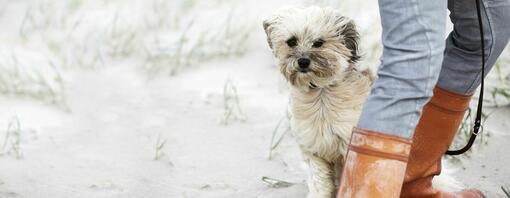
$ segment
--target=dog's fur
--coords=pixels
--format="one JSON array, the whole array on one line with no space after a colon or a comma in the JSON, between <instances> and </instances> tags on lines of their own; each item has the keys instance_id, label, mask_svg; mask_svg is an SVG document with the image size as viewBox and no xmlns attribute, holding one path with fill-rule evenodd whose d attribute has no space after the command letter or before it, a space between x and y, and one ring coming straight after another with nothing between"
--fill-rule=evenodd
<instances>
[{"instance_id":1,"label":"dog's fur","mask_svg":"<svg viewBox=\"0 0 510 198\"><path fill-rule=\"evenodd\" d=\"M337 180L341 173L352 128L357 124L362 105L369 91L373 78L369 70L362 70L356 65L359 58L358 45L358 34L352 21L333 10L328 8L308 7L310 8L289 8L282 10L263 22L263 26L266 32L269 45L278 62L279 69L290 85L291 102L290 107L292 116L291 120L292 130L302 151L305 160L309 166L309 174L308 183L309 193L308 197L316 198L320 197L329 198L335 196ZM297 62L298 58L306 58L311 60L308 72L301 72ZM313 43L322 42L321 46ZM288 42L293 42L292 47Z\"/></svg>"}]
</instances>

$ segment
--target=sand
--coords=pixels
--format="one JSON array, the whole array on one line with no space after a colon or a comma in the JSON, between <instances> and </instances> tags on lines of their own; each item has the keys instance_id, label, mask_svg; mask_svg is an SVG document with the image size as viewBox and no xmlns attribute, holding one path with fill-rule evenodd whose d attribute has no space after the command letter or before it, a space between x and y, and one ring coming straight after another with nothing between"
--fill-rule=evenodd
<instances>
[{"instance_id":1,"label":"sand","mask_svg":"<svg viewBox=\"0 0 510 198\"><path fill-rule=\"evenodd\" d=\"M249 41L249 50L239 57L209 61L182 70L174 76L163 74L149 75L139 65L139 61L116 61L99 68L89 69L62 69L65 85L63 94L67 109L27 97L11 96L0 96L0 136L14 116L20 121L22 159L17 159L12 155L0 156L0 198L114 198L225 197L268 197L272 198L305 197L307 193L305 168L296 144L288 133L269 160L268 156L272 132L279 122L286 114L288 94L285 84L275 65L261 27L255 26ZM467 185L481 189L491 197L504 197L499 186L510 187L509 148L510 135L508 131L510 120L510 107L501 107L487 120L486 127L492 132L487 146L483 147L462 164L451 168L457 169L453 176ZM230 119L227 125L221 123L225 112L224 86L229 81L236 88L240 108L246 120ZM247 7L255 6L254 21L259 22L261 18L286 2L279 1L273 5L268 1L247 2ZM289 187L273 188L260 179L265 176L286 181L292 183ZM7 23L6 15L0 16L4 18L1 27L9 27L11 32L17 32L17 22ZM22 15L25 4L15 4L0 1L4 5L20 10L12 12ZM9 38L9 33L5 33L3 38Z\"/></svg>"}]
</instances>

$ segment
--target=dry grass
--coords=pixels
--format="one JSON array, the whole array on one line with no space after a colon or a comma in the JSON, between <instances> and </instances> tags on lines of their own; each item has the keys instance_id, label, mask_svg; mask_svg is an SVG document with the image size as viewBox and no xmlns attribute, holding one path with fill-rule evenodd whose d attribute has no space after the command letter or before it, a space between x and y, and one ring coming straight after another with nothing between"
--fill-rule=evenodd
<instances>
[{"instance_id":1,"label":"dry grass","mask_svg":"<svg viewBox=\"0 0 510 198\"><path fill-rule=\"evenodd\" d=\"M28 97L65 107L65 100L63 95L64 87L62 76L54 64L49 59L48 62L30 62L24 61L19 58L17 53L3 54L0 51L0 94L9 96Z\"/></svg>"},{"instance_id":2,"label":"dry grass","mask_svg":"<svg viewBox=\"0 0 510 198\"><path fill-rule=\"evenodd\" d=\"M21 159L23 156L22 150L20 145L21 141L21 131L22 133L20 121L16 115L15 117L14 117L10 120L6 129L4 132L5 134L3 140L2 146L0 152L0 156L13 156L17 159Z\"/></svg>"},{"instance_id":3,"label":"dry grass","mask_svg":"<svg viewBox=\"0 0 510 198\"><path fill-rule=\"evenodd\" d=\"M176 39L170 40L162 38L154 38L145 48L147 54L145 64L145 68L152 72L168 71L170 75L174 75L183 68L205 62L214 60L240 56L246 52L247 48L246 42L253 28L233 19L233 15L229 14L224 17L218 25L210 26L205 28L198 22L191 20L178 32L174 33Z\"/></svg>"},{"instance_id":4,"label":"dry grass","mask_svg":"<svg viewBox=\"0 0 510 198\"><path fill-rule=\"evenodd\" d=\"M277 124L274 129L271 136L268 158L270 160L272 160L273 154L280 144L288 132L291 131L290 120L290 114L288 110L286 116L282 117Z\"/></svg>"},{"instance_id":5,"label":"dry grass","mask_svg":"<svg viewBox=\"0 0 510 198\"><path fill-rule=\"evenodd\" d=\"M260 179L270 187L273 188L284 188L289 187L295 184L293 184L293 183L281 180L268 177L265 176Z\"/></svg>"},{"instance_id":6,"label":"dry grass","mask_svg":"<svg viewBox=\"0 0 510 198\"><path fill-rule=\"evenodd\" d=\"M236 13L223 1L218 0L203 2L192 0L171 1L159 0L131 0L123 2L73 0L69 1L61 0L53 1L41 0L27 5L16 35L10 38L11 42L4 46L6 50L0 49L0 94L6 95L25 96L44 101L65 106L64 89L64 81L60 71L80 69L95 69L127 63L139 66L150 73L167 73L174 76L183 68L214 60L240 56L248 50L247 40L256 24L246 22L246 17L237 17L240 13ZM221 15L215 15L216 22L212 23L203 8L196 8L202 4L213 4L218 10L222 10Z\"/></svg>"},{"instance_id":7,"label":"dry grass","mask_svg":"<svg viewBox=\"0 0 510 198\"><path fill-rule=\"evenodd\" d=\"M490 77L493 83L489 84L490 98L486 101L491 105L496 106L494 107L506 106L510 104L510 67L509 69L510 63L510 57L504 56L510 54L510 49L507 49L503 54L503 55L496 63Z\"/></svg>"},{"instance_id":8,"label":"dry grass","mask_svg":"<svg viewBox=\"0 0 510 198\"><path fill-rule=\"evenodd\" d=\"M510 198L510 191L505 188L506 187L501 186L501 188L505 195L509 198Z\"/></svg>"},{"instance_id":9,"label":"dry grass","mask_svg":"<svg viewBox=\"0 0 510 198\"><path fill-rule=\"evenodd\" d=\"M243 112L241 108L239 96L237 88L233 82L233 81L229 79L225 82L223 90L223 102L224 112L222 117L221 122L223 125L227 125L232 121L234 120L238 120L243 122L246 120L246 116Z\"/></svg>"},{"instance_id":10,"label":"dry grass","mask_svg":"<svg viewBox=\"0 0 510 198\"><path fill-rule=\"evenodd\" d=\"M159 134L157 139L155 149L154 160L160 160L163 156L164 158L165 153L164 153L163 149L167 141L166 137L164 140L161 136L161 134Z\"/></svg>"}]
</instances>

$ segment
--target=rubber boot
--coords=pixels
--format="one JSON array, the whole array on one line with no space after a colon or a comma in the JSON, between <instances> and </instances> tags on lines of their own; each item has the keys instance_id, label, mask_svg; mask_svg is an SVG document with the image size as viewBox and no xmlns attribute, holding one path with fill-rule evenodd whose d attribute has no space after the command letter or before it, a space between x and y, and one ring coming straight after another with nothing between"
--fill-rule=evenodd
<instances>
[{"instance_id":1,"label":"rubber boot","mask_svg":"<svg viewBox=\"0 0 510 198\"><path fill-rule=\"evenodd\" d=\"M399 137L362 129L354 128L352 134L344 167L337 196L339 198L396 198L400 196L401 189L411 145L411 140Z\"/></svg>"},{"instance_id":2,"label":"rubber boot","mask_svg":"<svg viewBox=\"0 0 510 198\"><path fill-rule=\"evenodd\" d=\"M418 123L413 137L413 141L407 168L401 194L401 198L452 198L456 197L463 198L472 198L485 197L479 190L466 190L459 192L452 193L443 191L433 188L432 183L433 177L441 173L441 159L443 155L447 150L452 141L468 107L470 102L471 96L461 95L436 87L434 90L434 94L430 101L424 106L421 118Z\"/></svg>"}]
</instances>

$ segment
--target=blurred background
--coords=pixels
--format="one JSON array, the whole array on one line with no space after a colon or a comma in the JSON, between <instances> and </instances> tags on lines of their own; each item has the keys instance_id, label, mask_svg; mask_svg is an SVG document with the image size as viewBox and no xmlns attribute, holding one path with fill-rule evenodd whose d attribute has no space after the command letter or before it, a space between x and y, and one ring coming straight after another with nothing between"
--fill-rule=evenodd
<instances>
[{"instance_id":1,"label":"blurred background","mask_svg":"<svg viewBox=\"0 0 510 198\"><path fill-rule=\"evenodd\" d=\"M332 6L355 20L361 34L362 66L376 69L381 51L379 18L376 0L262 0L252 1L228 0L0 0L0 198L135 197L305 197L307 190L305 183L306 171L297 146L290 135L287 111L288 97L287 86L275 64L262 27L262 20L279 8L294 5ZM510 126L510 52L508 47L489 76L483 134L469 154L459 157L446 159L453 169L452 174L469 187L481 188L490 197L506 197L502 189L510 187L510 161L508 157ZM453 146L461 146L468 138L473 118L468 113Z\"/></svg>"}]
</instances>

